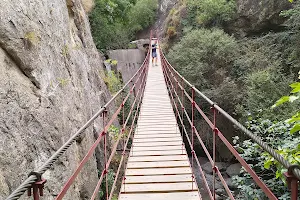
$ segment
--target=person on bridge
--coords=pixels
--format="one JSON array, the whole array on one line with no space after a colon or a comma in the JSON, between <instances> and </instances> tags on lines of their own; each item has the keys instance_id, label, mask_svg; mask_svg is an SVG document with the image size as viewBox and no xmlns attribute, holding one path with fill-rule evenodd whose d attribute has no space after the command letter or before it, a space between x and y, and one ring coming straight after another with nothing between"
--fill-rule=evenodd
<instances>
[{"instance_id":1,"label":"person on bridge","mask_svg":"<svg viewBox=\"0 0 300 200\"><path fill-rule=\"evenodd\" d=\"M155 66L157 66L157 41L155 41L152 45L152 66L154 63L155 61Z\"/></svg>"}]
</instances>

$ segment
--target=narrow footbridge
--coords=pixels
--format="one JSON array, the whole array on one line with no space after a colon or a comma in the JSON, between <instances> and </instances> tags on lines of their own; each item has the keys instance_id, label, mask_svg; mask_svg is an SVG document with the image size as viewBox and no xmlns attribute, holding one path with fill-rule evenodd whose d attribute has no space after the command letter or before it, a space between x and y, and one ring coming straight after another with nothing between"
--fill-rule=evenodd
<instances>
[{"instance_id":1,"label":"narrow footbridge","mask_svg":"<svg viewBox=\"0 0 300 200\"><path fill-rule=\"evenodd\" d=\"M123 182L119 199L124 200L130 199L133 200L155 200L171 199L175 200L188 199L193 200L200 199L197 185L193 177L190 164L173 110L167 87L162 70L160 58L157 65L150 63L143 100L131 150L125 174L126 180Z\"/></svg>"},{"instance_id":2,"label":"narrow footbridge","mask_svg":"<svg viewBox=\"0 0 300 200\"><path fill-rule=\"evenodd\" d=\"M77 191L72 185L81 178L80 174L85 170L85 165L91 158L95 158L94 151L100 148L104 159L103 168L97 177L97 184L88 186L90 197L78 197L78 199L101 199L109 200L113 199L126 200L177 200L216 199L216 191L215 186L216 182L221 182L228 196L223 198L235 199L235 195L229 188L224 178L216 165L217 146L223 143L250 176L256 184L265 194L267 198L273 200L278 199L239 154L223 134L216 126L217 120L216 115L222 115L246 136L251 139L282 164L288 170L286 174L292 200L298 200L298 193L300 174L299 166L292 165L266 144L257 136L248 130L181 76L168 62L160 48L158 48L157 57L157 65L152 62L150 49L143 64L131 79L84 125L54 154L39 168L35 171L30 173L27 179L8 196L6 200L19 199L25 192L35 200L44 199L51 199L50 191L57 193L56 200L75 198L71 195ZM60 185L60 191L55 191L48 186L43 174L50 169L55 170L56 162L79 137L83 137L88 132L87 128L91 127L97 121L102 121L104 129L99 132L98 137L91 146L70 177ZM195 151L195 142L200 145L211 165L214 179L212 185L209 185ZM207 148L195 125L199 119L194 116L201 116L210 128L213 147L211 150ZM111 127L117 120L121 127L111 148L108 145L111 138ZM200 107L199 100L211 106L210 116L205 113ZM120 158L117 167L112 164L116 155ZM156 38L151 38L151 43L156 42ZM196 179L195 174L201 175Z\"/></svg>"}]
</instances>

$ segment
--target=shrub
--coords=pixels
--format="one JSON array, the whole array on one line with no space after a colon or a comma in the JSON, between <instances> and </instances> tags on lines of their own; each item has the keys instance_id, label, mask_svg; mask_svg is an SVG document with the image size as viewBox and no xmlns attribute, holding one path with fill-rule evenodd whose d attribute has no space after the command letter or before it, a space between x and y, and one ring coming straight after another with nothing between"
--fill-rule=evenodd
<instances>
[{"instance_id":1,"label":"shrub","mask_svg":"<svg viewBox=\"0 0 300 200\"><path fill-rule=\"evenodd\" d=\"M169 28L168 26L167 35L169 38L173 38L176 34L176 30L174 26L170 26Z\"/></svg>"},{"instance_id":2,"label":"shrub","mask_svg":"<svg viewBox=\"0 0 300 200\"><path fill-rule=\"evenodd\" d=\"M62 48L61 53L65 58L68 54L69 56L69 49L68 45L64 45Z\"/></svg>"},{"instance_id":3,"label":"shrub","mask_svg":"<svg viewBox=\"0 0 300 200\"><path fill-rule=\"evenodd\" d=\"M114 182L115 176L115 174L113 170L112 169L108 169L107 176L108 192L109 194L111 190ZM104 178L101 185L100 189L99 194L100 199L106 199L106 185L105 176Z\"/></svg>"},{"instance_id":4,"label":"shrub","mask_svg":"<svg viewBox=\"0 0 300 200\"><path fill-rule=\"evenodd\" d=\"M197 30L193 30L185 35L180 42L173 46L168 55L169 61L178 69L180 73L195 85L195 86L201 90L210 89L218 86L226 79L235 55L237 51L237 44L234 38L228 35L221 30L217 29L210 30L204 29Z\"/></svg>"},{"instance_id":5,"label":"shrub","mask_svg":"<svg viewBox=\"0 0 300 200\"><path fill-rule=\"evenodd\" d=\"M104 81L108 87L109 91L113 94L114 94L120 90L122 86L122 83L120 79L116 74L114 71L109 71L111 72L107 72L103 78Z\"/></svg>"},{"instance_id":6,"label":"shrub","mask_svg":"<svg viewBox=\"0 0 300 200\"><path fill-rule=\"evenodd\" d=\"M238 137L234 137L234 142L236 143L235 147L243 158L249 163L252 168L263 180L276 196L281 197L278 199L289 199L290 194L283 174L286 170L272 157L261 149L258 145L250 140L247 140L240 142ZM300 138L298 133L293 135L288 132L291 130L291 125L284 122L279 122L275 123L269 120L257 119L253 119L250 117L250 121L246 123L248 128L254 133L262 138L262 140L277 150L277 153L281 154L285 159L294 164L300 164L300 144L299 146ZM241 199L257 199L266 200L268 199L257 185L253 181L249 174L242 169L240 176L235 176L233 180L240 190L240 194L243 198ZM277 180L281 178L281 181Z\"/></svg>"},{"instance_id":7,"label":"shrub","mask_svg":"<svg viewBox=\"0 0 300 200\"><path fill-rule=\"evenodd\" d=\"M40 42L40 38L37 34L36 32L33 31L25 33L24 39L25 47L25 48L29 48L33 46L38 44Z\"/></svg>"},{"instance_id":8,"label":"shrub","mask_svg":"<svg viewBox=\"0 0 300 200\"><path fill-rule=\"evenodd\" d=\"M129 43L128 45L128 49L137 49L137 44L135 43Z\"/></svg>"},{"instance_id":9,"label":"shrub","mask_svg":"<svg viewBox=\"0 0 300 200\"><path fill-rule=\"evenodd\" d=\"M288 62L288 58L293 45L289 33L279 33L271 34L271 33L259 38L253 39L245 39L239 42L240 52L235 56L235 60L231 72L231 76L243 89L244 97L239 106L237 106L237 112L247 118L247 113L251 113L253 115L259 115L260 117L272 120L281 120L286 118L288 113L293 112L295 105L286 105L281 109L272 110L270 108L274 103L278 99L289 91L288 85L294 81L294 66Z\"/></svg>"}]
</instances>

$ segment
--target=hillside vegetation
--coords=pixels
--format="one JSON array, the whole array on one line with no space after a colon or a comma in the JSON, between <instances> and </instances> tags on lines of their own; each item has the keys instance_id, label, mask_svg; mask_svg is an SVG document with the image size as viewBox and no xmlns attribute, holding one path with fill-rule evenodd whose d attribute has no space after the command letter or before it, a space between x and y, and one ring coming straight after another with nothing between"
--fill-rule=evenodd
<instances>
[{"instance_id":1,"label":"hillside vegetation","mask_svg":"<svg viewBox=\"0 0 300 200\"><path fill-rule=\"evenodd\" d=\"M146 28L154 22L156 14L157 4L157 0L95 0L95 5L94 9L90 12L90 20L93 37L96 45L98 49L104 52L111 49L126 48L128 47L130 41L135 38L136 32Z\"/></svg>"},{"instance_id":2,"label":"hillside vegetation","mask_svg":"<svg viewBox=\"0 0 300 200\"><path fill-rule=\"evenodd\" d=\"M275 149L285 158L294 164L300 164L300 136L299 132L300 128L299 95L300 85L298 81L300 66L300 3L292 3L292 9L283 11L278 14L286 19L280 31L273 31L261 30L257 34L249 33L241 34L237 32L230 32L226 30L232 30L231 25L238 21L236 1L232 0L188 0L179 2L176 8L170 12L164 40L168 59L182 75L203 92L260 137ZM288 191L283 174L286 170L276 161L266 153L261 154L261 148L250 140L246 140L239 135L233 139L237 149L246 160L264 180L274 193L284 199L289 199ZM235 182L238 186L241 199L267 199L261 190L257 188L248 174L242 171L240 176L235 177ZM174 19L180 22L174 26ZM173 29L172 35L168 30Z\"/></svg>"}]
</instances>

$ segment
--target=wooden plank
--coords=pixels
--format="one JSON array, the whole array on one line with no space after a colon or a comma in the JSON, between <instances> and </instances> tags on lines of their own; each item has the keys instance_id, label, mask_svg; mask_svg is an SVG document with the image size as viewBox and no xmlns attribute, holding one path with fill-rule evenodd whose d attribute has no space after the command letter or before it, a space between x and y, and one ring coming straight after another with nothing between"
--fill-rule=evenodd
<instances>
[{"instance_id":1,"label":"wooden plank","mask_svg":"<svg viewBox=\"0 0 300 200\"><path fill-rule=\"evenodd\" d=\"M152 143L152 144L156 142L161 142L176 141L182 141L182 138L180 137L175 137L173 138L161 138L145 139L146 138L142 139L134 139L134 143Z\"/></svg>"},{"instance_id":2,"label":"wooden plank","mask_svg":"<svg viewBox=\"0 0 300 200\"><path fill-rule=\"evenodd\" d=\"M166 116L164 117L174 116L174 112L172 110L172 112L170 111L166 112L168 111L163 112L165 111L158 111L150 110L152 111L148 110L150 111L144 111L142 112L142 116L150 116L150 115L154 117L155 119L155 116Z\"/></svg>"},{"instance_id":3,"label":"wooden plank","mask_svg":"<svg viewBox=\"0 0 300 200\"><path fill-rule=\"evenodd\" d=\"M160 168L159 170L151 168L147 169L127 169L126 172L126 176L138 175L138 176L143 175L161 175L178 174L190 174L192 173L190 167L182 167L178 168Z\"/></svg>"},{"instance_id":4,"label":"wooden plank","mask_svg":"<svg viewBox=\"0 0 300 200\"><path fill-rule=\"evenodd\" d=\"M194 191L190 192L181 192L163 193L140 193L132 194L134 193L128 194L120 194L119 199L120 200L200 200L200 197L198 192L197 191Z\"/></svg>"},{"instance_id":5,"label":"wooden plank","mask_svg":"<svg viewBox=\"0 0 300 200\"><path fill-rule=\"evenodd\" d=\"M174 191L178 192L185 191L196 191L198 190L196 184L194 183L185 183L179 182L181 183L168 183L142 184L128 184L122 185L121 192L127 191L126 192L126 193L130 193L147 192L169 192Z\"/></svg>"},{"instance_id":6,"label":"wooden plank","mask_svg":"<svg viewBox=\"0 0 300 200\"><path fill-rule=\"evenodd\" d=\"M177 124L175 119L171 119L167 121L157 120L141 119L140 119L137 124L139 126L151 126L155 125L156 126L169 125L173 125L175 127Z\"/></svg>"},{"instance_id":7,"label":"wooden plank","mask_svg":"<svg viewBox=\"0 0 300 200\"><path fill-rule=\"evenodd\" d=\"M150 111L155 112L161 112L165 113L166 111L172 113L170 112L174 113L173 108L156 107L152 106L154 107L147 107L141 108L141 111L143 111L143 113L146 112L152 112Z\"/></svg>"},{"instance_id":8,"label":"wooden plank","mask_svg":"<svg viewBox=\"0 0 300 200\"><path fill-rule=\"evenodd\" d=\"M172 114L157 115L150 114L152 115L140 113L139 118L143 117L144 118L150 118L151 116L152 120L154 118L162 118L162 119L174 117L174 113Z\"/></svg>"},{"instance_id":9,"label":"wooden plank","mask_svg":"<svg viewBox=\"0 0 300 200\"><path fill-rule=\"evenodd\" d=\"M187 152L180 150L165 150L163 151L135 151L131 152L130 156L155 156L172 155L183 155Z\"/></svg>"},{"instance_id":10,"label":"wooden plank","mask_svg":"<svg viewBox=\"0 0 300 200\"><path fill-rule=\"evenodd\" d=\"M128 162L144 162L161 161L178 161L176 160L186 161L188 159L187 156L188 155L173 155L171 156L153 156L133 157L130 156Z\"/></svg>"},{"instance_id":11,"label":"wooden plank","mask_svg":"<svg viewBox=\"0 0 300 200\"><path fill-rule=\"evenodd\" d=\"M135 168L133 169L140 168L166 168L183 167L190 167L189 161L160 161L156 162L129 162L127 165L127 169L130 169Z\"/></svg>"},{"instance_id":12,"label":"wooden plank","mask_svg":"<svg viewBox=\"0 0 300 200\"><path fill-rule=\"evenodd\" d=\"M182 145L182 141L170 141L166 142L155 142L154 144L152 143L134 143L133 146L136 147L148 147L163 146L171 146L175 145L180 146Z\"/></svg>"},{"instance_id":13,"label":"wooden plank","mask_svg":"<svg viewBox=\"0 0 300 200\"><path fill-rule=\"evenodd\" d=\"M151 116L143 115L145 116L141 115L143 114L141 113L138 119L138 121L143 119L151 121L157 121L166 122L175 120L176 121L175 115L174 114L172 115L162 115L164 116L156 115L155 117Z\"/></svg>"},{"instance_id":14,"label":"wooden plank","mask_svg":"<svg viewBox=\"0 0 300 200\"><path fill-rule=\"evenodd\" d=\"M140 132L141 130L146 131L162 131L162 130L170 132L171 131L176 131L178 130L178 126L172 125L174 126L160 126L162 127L158 126L157 127L155 126L150 126L140 127L138 126L137 128Z\"/></svg>"},{"instance_id":15,"label":"wooden plank","mask_svg":"<svg viewBox=\"0 0 300 200\"><path fill-rule=\"evenodd\" d=\"M179 128L178 126L174 124L158 125L152 124L148 124L150 125L138 125L137 127L138 131L144 130L145 131L152 131L152 130L156 131L160 131L164 130L168 131L169 129L173 130L172 129L179 133Z\"/></svg>"},{"instance_id":16,"label":"wooden plank","mask_svg":"<svg viewBox=\"0 0 300 200\"><path fill-rule=\"evenodd\" d=\"M139 133L135 134L134 138L136 139L151 138L168 138L177 137L181 137L180 133L163 134L137 134Z\"/></svg>"},{"instance_id":17,"label":"wooden plank","mask_svg":"<svg viewBox=\"0 0 300 200\"><path fill-rule=\"evenodd\" d=\"M174 134L179 133L179 130L148 130L136 129L135 133L140 134Z\"/></svg>"},{"instance_id":18,"label":"wooden plank","mask_svg":"<svg viewBox=\"0 0 300 200\"><path fill-rule=\"evenodd\" d=\"M192 182L192 179L191 174L184 174L182 175L160 175L142 176L127 176L126 179L126 183L160 183L177 182Z\"/></svg>"},{"instance_id":19,"label":"wooden plank","mask_svg":"<svg viewBox=\"0 0 300 200\"><path fill-rule=\"evenodd\" d=\"M182 150L182 145L178 146L180 145L175 145L177 146L157 146L143 147L133 146L133 150L134 152L137 151L155 151L170 150ZM184 150L184 147L183 148Z\"/></svg>"}]
</instances>

